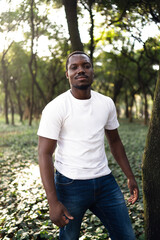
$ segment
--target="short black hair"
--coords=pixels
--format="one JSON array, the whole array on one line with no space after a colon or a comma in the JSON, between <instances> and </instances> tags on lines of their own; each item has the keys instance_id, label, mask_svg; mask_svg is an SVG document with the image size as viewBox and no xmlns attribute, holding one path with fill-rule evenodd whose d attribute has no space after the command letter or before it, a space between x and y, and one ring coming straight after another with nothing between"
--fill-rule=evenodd
<instances>
[{"instance_id":1,"label":"short black hair","mask_svg":"<svg viewBox=\"0 0 160 240\"><path fill-rule=\"evenodd\" d=\"M66 72L68 70L69 58L74 55L76 54L80 54L85 55L89 58L92 66L93 68L93 64L91 59L89 55L82 51L75 51L71 53L70 53L67 58L66 63Z\"/></svg>"}]
</instances>

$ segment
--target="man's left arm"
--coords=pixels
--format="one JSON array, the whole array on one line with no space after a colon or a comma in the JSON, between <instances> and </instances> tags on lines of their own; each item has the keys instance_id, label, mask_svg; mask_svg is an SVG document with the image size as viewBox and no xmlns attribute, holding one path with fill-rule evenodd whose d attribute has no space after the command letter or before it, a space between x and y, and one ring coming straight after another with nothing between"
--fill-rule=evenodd
<instances>
[{"instance_id":1,"label":"man's left arm","mask_svg":"<svg viewBox=\"0 0 160 240\"><path fill-rule=\"evenodd\" d=\"M115 130L105 130L105 134L107 138L111 151L115 159L119 165L126 176L127 178L128 186L131 195L128 201L133 204L137 201L139 194L138 186L131 168L127 157L125 151L124 147L122 143L117 129L113 129Z\"/></svg>"}]
</instances>

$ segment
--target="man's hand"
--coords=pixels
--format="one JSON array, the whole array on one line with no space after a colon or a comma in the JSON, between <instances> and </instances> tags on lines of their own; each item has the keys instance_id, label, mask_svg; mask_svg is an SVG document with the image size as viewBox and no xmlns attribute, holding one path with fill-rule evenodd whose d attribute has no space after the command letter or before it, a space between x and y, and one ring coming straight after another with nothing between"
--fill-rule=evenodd
<instances>
[{"instance_id":1,"label":"man's hand","mask_svg":"<svg viewBox=\"0 0 160 240\"><path fill-rule=\"evenodd\" d=\"M50 218L53 223L60 227L63 227L69 223L69 220L73 220L74 219L69 213L65 207L61 202L57 201L56 203L52 204L50 204L49 208Z\"/></svg>"},{"instance_id":2,"label":"man's hand","mask_svg":"<svg viewBox=\"0 0 160 240\"><path fill-rule=\"evenodd\" d=\"M131 196L130 197L128 200L129 203L134 204L137 200L139 196L139 191L137 183L135 179L129 179L127 180L128 184L128 187L130 191Z\"/></svg>"}]
</instances>

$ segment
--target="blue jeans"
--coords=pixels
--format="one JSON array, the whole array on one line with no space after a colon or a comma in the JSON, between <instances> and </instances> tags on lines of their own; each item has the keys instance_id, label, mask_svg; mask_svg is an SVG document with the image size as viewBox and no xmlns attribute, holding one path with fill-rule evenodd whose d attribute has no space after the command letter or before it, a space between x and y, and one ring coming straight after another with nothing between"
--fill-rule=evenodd
<instances>
[{"instance_id":1,"label":"blue jeans","mask_svg":"<svg viewBox=\"0 0 160 240\"><path fill-rule=\"evenodd\" d=\"M127 208L124 199L123 195L112 174L112 173L106 176L89 180L75 180L68 178L64 176L57 171L55 175L55 180L57 195L60 202L62 202L67 209L74 218L74 220L70 220L68 225L60 229L60 233L59 240L78 240L79 238L80 230L82 219L85 213L88 209L94 213L101 221L105 227L108 231L111 239L114 240L135 240L135 238L129 217Z\"/></svg>"}]
</instances>

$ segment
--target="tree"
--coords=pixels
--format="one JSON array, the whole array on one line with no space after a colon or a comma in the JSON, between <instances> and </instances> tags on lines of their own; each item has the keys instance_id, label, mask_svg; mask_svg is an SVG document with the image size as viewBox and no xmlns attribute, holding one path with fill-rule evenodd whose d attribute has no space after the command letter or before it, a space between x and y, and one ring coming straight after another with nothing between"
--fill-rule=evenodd
<instances>
[{"instance_id":1,"label":"tree","mask_svg":"<svg viewBox=\"0 0 160 240\"><path fill-rule=\"evenodd\" d=\"M34 110L35 90L35 86L39 92L41 97L46 105L47 103L47 99L44 93L37 80L37 73L38 69L37 64L37 52L38 40L41 35L47 35L47 30L46 30L50 25L50 24L47 17L45 13L45 10L43 15L41 15L40 16L38 7L43 3L45 8L45 5L43 1L27 0L25 0L21 5L19 9L19 11L23 11L25 12L25 16L24 20L28 20L27 21L30 27L30 31L28 35L28 37L30 41L30 53L29 68L31 76L31 92L29 97L28 95L28 99L27 101L30 114L29 115L29 125L33 124L32 123L32 117Z\"/></svg>"},{"instance_id":2,"label":"tree","mask_svg":"<svg viewBox=\"0 0 160 240\"><path fill-rule=\"evenodd\" d=\"M26 99L30 90L30 82L27 80L30 78L30 74L28 66L29 58L29 54L23 49L24 43L25 42L17 42L19 43L13 42L12 46L8 55L9 67L8 67L10 94L12 98L12 100L15 106L15 112L19 114L20 120L22 123L23 119L23 114L25 110Z\"/></svg>"},{"instance_id":3,"label":"tree","mask_svg":"<svg viewBox=\"0 0 160 240\"><path fill-rule=\"evenodd\" d=\"M9 82L8 73L8 66L7 66L8 64L6 60L6 55L8 52L13 42L11 42L11 43L5 51L4 49L1 60L2 72L2 80L4 89L5 97L4 105L5 113L5 118L6 124L9 124L8 111L8 107L9 93L8 86Z\"/></svg>"},{"instance_id":4,"label":"tree","mask_svg":"<svg viewBox=\"0 0 160 240\"><path fill-rule=\"evenodd\" d=\"M151 0L153 1L147 0L139 0L139 5L141 10L141 14L144 15L145 15L151 19L151 21L154 21L156 23L160 23L160 1L158 0Z\"/></svg>"},{"instance_id":5,"label":"tree","mask_svg":"<svg viewBox=\"0 0 160 240\"><path fill-rule=\"evenodd\" d=\"M20 16L14 12L10 11L10 8L7 12L3 12L0 17L0 25L1 23L0 32L2 32L5 36L5 44L2 55L1 59L2 77L2 81L5 95L4 106L5 114L5 118L6 124L9 124L8 112L9 104L9 90L8 86L9 84L8 67L8 63L6 59L7 57L7 55L13 43L13 40L9 37L9 33L14 32L12 31L16 30L17 26L18 25L21 18L21 16ZM13 110L13 105L11 107ZM11 104L11 101L10 102Z\"/></svg>"},{"instance_id":6,"label":"tree","mask_svg":"<svg viewBox=\"0 0 160 240\"><path fill-rule=\"evenodd\" d=\"M65 8L66 17L68 26L69 33L72 47L72 51L79 50L83 51L83 45L81 41L78 27L77 10L77 0L63 0L63 4Z\"/></svg>"},{"instance_id":7,"label":"tree","mask_svg":"<svg viewBox=\"0 0 160 240\"><path fill-rule=\"evenodd\" d=\"M34 104L34 85L36 80L37 70L37 66L36 53L34 48L35 46L36 35L35 30L35 13L34 15L35 9L35 2L36 1L32 0L30 2L30 19L31 37L31 55L29 63L29 67L31 75L32 81L31 93L30 102L30 109L29 124L31 127L32 121L33 110Z\"/></svg>"},{"instance_id":8,"label":"tree","mask_svg":"<svg viewBox=\"0 0 160 240\"><path fill-rule=\"evenodd\" d=\"M145 224L145 228L146 240L154 240L158 238L159 238L160 234L160 198L160 180L159 182L160 176L160 139L159 135L160 129L160 74L159 74L156 87L154 100L153 107L152 116L149 127L143 159L142 171L143 181L143 190L144 204Z\"/></svg>"},{"instance_id":9,"label":"tree","mask_svg":"<svg viewBox=\"0 0 160 240\"><path fill-rule=\"evenodd\" d=\"M94 34L94 20L93 7L95 3L95 0L80 0L80 2L83 6L85 10L86 9L89 13L90 21L90 25L91 25L89 30L90 40L89 45L90 57L93 62L93 54L95 49Z\"/></svg>"}]
</instances>

